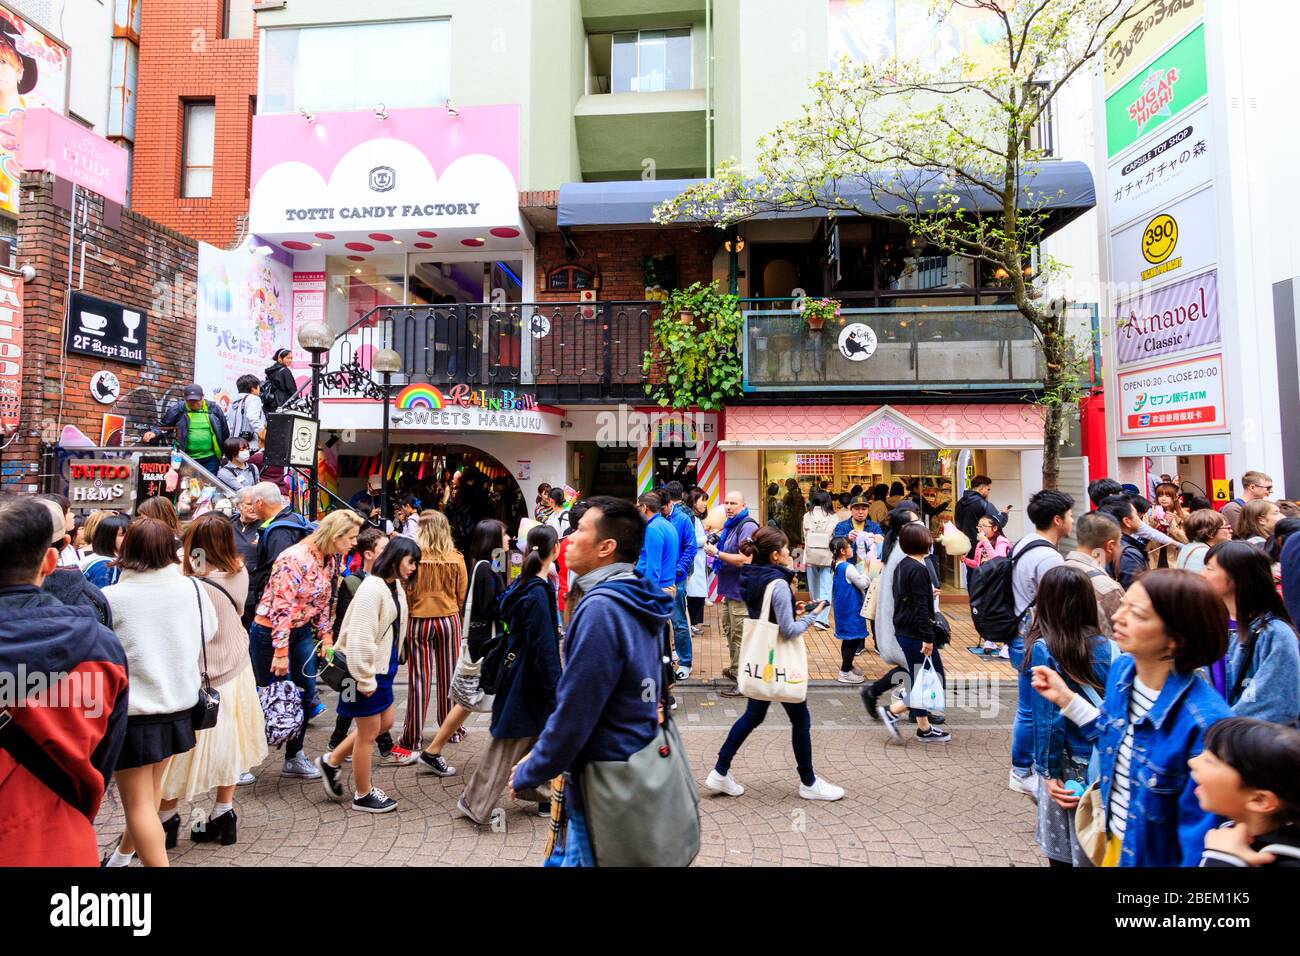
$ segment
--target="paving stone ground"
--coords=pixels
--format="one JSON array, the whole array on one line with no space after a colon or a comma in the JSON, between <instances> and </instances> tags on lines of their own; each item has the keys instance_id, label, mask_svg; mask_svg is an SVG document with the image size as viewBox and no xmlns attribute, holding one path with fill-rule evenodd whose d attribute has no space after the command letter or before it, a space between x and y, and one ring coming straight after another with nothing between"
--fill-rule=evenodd
<instances>
[{"instance_id":1,"label":"paving stone ground","mask_svg":"<svg viewBox=\"0 0 1300 956\"><path fill-rule=\"evenodd\" d=\"M948 744L888 743L883 729L867 717L855 688L823 683L811 688L814 757L817 774L847 789L846 798L834 803L800 800L786 717L776 706L737 756L731 772L748 790L741 798L702 795L702 847L696 866L1040 866L1043 861L1033 841L1034 804L1007 789L1010 726L1015 693L1006 667L1003 682L959 684L947 710L952 739ZM380 816L359 813L327 799L319 783L280 777L281 755L275 752L257 772L257 784L238 789L239 843L228 848L190 843L184 831L170 858L173 865L223 866L402 865L429 866L535 866L541 863L547 823L535 815L535 806L501 798L503 828L481 828L455 814L455 803L488 738L486 716L474 716L465 742L447 748L446 757L459 771L445 780L408 768L378 767L374 782L401 803L396 812ZM678 688L678 718L698 783L703 782L733 721L743 710L746 701L720 697L712 687L697 684ZM105 853L113 845L123 822L115 791L110 791L96 827ZM309 731L307 752L315 757L327 740L333 707ZM405 688L397 687L399 719L405 704Z\"/></svg>"}]
</instances>

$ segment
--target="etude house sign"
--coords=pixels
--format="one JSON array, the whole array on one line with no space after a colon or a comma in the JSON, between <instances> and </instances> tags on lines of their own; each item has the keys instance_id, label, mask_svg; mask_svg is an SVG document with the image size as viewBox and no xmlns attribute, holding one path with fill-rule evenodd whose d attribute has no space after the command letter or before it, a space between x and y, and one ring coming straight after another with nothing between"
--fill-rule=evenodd
<instances>
[{"instance_id":1,"label":"etude house sign","mask_svg":"<svg viewBox=\"0 0 1300 956\"><path fill-rule=\"evenodd\" d=\"M869 426L859 438L859 447L869 451L869 461L904 461L906 451L913 449L913 439L908 431L892 420L885 418Z\"/></svg>"}]
</instances>

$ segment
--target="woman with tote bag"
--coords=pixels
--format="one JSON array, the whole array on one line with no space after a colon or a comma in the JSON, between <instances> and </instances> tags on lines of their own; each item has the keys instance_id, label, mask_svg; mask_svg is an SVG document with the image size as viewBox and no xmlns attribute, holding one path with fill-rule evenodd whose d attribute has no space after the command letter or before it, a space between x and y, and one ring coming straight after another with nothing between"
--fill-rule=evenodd
<instances>
[{"instance_id":1,"label":"woman with tote bag","mask_svg":"<svg viewBox=\"0 0 1300 956\"><path fill-rule=\"evenodd\" d=\"M803 603L795 604L790 584L794 574L787 535L771 526L760 529L739 547L741 553L751 558L751 563L741 568L741 582L750 621L746 628L748 638L762 625L776 626L781 642L800 641L812 622L808 617L796 619L794 614L803 610ZM843 798L843 789L816 776L812 764L811 719L806 700L795 702L781 701L792 724L792 744L800 779L799 796L805 799L834 801ZM739 797L745 790L731 775L730 766L736 754L752 732L766 717L771 701L751 697L745 712L732 727L721 749L714 769L705 781L706 790ZM753 668L742 651L741 671ZM754 684L741 672L741 689ZM806 667L802 682L806 693ZM771 671L773 652L766 667Z\"/></svg>"}]
</instances>

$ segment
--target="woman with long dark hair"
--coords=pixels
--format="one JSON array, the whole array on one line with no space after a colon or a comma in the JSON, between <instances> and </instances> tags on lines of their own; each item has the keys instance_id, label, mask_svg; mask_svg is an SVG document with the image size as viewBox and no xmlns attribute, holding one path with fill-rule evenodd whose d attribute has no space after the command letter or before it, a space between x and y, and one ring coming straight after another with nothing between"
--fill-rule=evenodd
<instances>
[{"instance_id":1,"label":"woman with long dark hair","mask_svg":"<svg viewBox=\"0 0 1300 956\"><path fill-rule=\"evenodd\" d=\"M385 547L350 602L334 650L344 656L353 684L338 698L338 714L354 719L354 726L338 746L315 761L328 797L342 801L345 792L339 780L344 760L351 755L354 786L353 810L378 814L394 811L398 803L371 782L371 768L376 739L392 727L394 716L393 681L398 668L398 646L407 620L408 608L403 584L415 574L421 554L419 546L410 539L398 535Z\"/></svg>"},{"instance_id":2,"label":"woman with long dark hair","mask_svg":"<svg viewBox=\"0 0 1300 956\"><path fill-rule=\"evenodd\" d=\"M741 581L749 618L759 619L769 585L773 585L770 606L770 616L779 627L781 640L790 640L803 634L813 622L809 617L795 618L804 611L803 603L794 601L790 583L794 576L787 535L771 526L760 529L740 546L740 552L752 560L741 568ZM800 782L799 796L812 800L840 800L844 794L843 789L816 776L812 762L811 720L807 702L782 704L791 722L793 750ZM710 791L739 797L746 789L732 777L729 766L752 731L764 721L770 705L770 701L750 699L746 710L732 727L720 751L715 766L704 783Z\"/></svg>"},{"instance_id":3,"label":"woman with long dark hair","mask_svg":"<svg viewBox=\"0 0 1300 956\"><path fill-rule=\"evenodd\" d=\"M195 749L173 757L162 780L160 813L174 812L181 797L193 804L196 798L215 789L215 800L211 812L191 826L190 837L195 842L218 842L227 846L237 843L237 818L233 803L237 784L242 775L262 763L268 754L263 713L258 697L250 655L248 634L241 620L249 586L249 573L237 551L233 526L224 516L213 511L192 521L185 532L183 571L200 583L218 613L215 633L208 636L206 655L202 655L210 682L221 698L215 727L197 732Z\"/></svg>"},{"instance_id":4,"label":"woman with long dark hair","mask_svg":"<svg viewBox=\"0 0 1300 956\"><path fill-rule=\"evenodd\" d=\"M1187 762L1202 751L1207 729L1232 713L1217 692L1197 675L1197 670L1222 657L1226 644L1227 616L1223 603L1199 574L1164 568L1146 573L1129 587L1113 620L1113 637L1122 653L1110 668L1100 709L1069 688L1061 674L1045 665L1032 668L1033 688L1097 744L1100 757L1100 797L1105 813L1107 840L1102 866L1193 866L1200 860L1205 833L1215 825L1216 817L1199 808Z\"/></svg>"},{"instance_id":5,"label":"woman with long dark hair","mask_svg":"<svg viewBox=\"0 0 1300 956\"><path fill-rule=\"evenodd\" d=\"M1289 726L1300 720L1300 643L1282 599L1274 587L1269 557L1256 547L1240 540L1220 543L1209 551L1204 577L1228 608L1230 640L1226 659L1224 693L1234 716L1261 719Z\"/></svg>"},{"instance_id":6,"label":"woman with long dark hair","mask_svg":"<svg viewBox=\"0 0 1300 956\"><path fill-rule=\"evenodd\" d=\"M491 740L457 804L457 811L479 825L487 825L497 800L509 780L512 770L531 750L556 705L556 692L561 673L556 593L549 580L559 537L554 529L545 525L532 528L526 539L527 550L519 578L500 599L500 616L509 638L504 667L493 702L490 730ZM522 799L537 799L539 815L550 815L550 790L519 794Z\"/></svg>"},{"instance_id":7,"label":"woman with long dark hair","mask_svg":"<svg viewBox=\"0 0 1300 956\"><path fill-rule=\"evenodd\" d=\"M1041 578L1028 639L1032 644L1023 658L1022 669L1028 673L1033 667L1047 667L1061 676L1072 692L1084 694L1095 706L1100 706L1113 656L1112 643L1102 635L1095 592L1087 575L1078 568L1065 565L1052 568ZM1079 801L1078 793L1089 783L1088 770L1094 746L1081 729L1069 722L1055 706L1036 694L1032 705L1034 736L1034 768L1038 782L1036 838L1051 866L1085 866L1090 864L1075 834L1074 811ZM1072 782L1078 785L1074 794L1066 786Z\"/></svg>"},{"instance_id":8,"label":"woman with long dark hair","mask_svg":"<svg viewBox=\"0 0 1300 956\"><path fill-rule=\"evenodd\" d=\"M452 706L430 745L418 754L420 768L441 777L454 775L456 768L447 764L441 751L482 700L483 694L479 688L478 667L498 620L498 601L505 588L505 563L509 548L509 539L505 524L493 519L485 519L476 524L470 535L466 559L469 570L467 597L462 623L464 636L458 660L463 661L468 654L467 665L458 666L450 687Z\"/></svg>"},{"instance_id":9,"label":"woman with long dark hair","mask_svg":"<svg viewBox=\"0 0 1300 956\"><path fill-rule=\"evenodd\" d=\"M704 549L707 539L707 533L703 523L708 514L708 493L701 488L695 487L687 492L684 500L694 528L697 550L692 569L687 581L687 604L691 633L698 633L704 627L704 611L708 593L709 573L707 567L707 555Z\"/></svg>"}]
</instances>

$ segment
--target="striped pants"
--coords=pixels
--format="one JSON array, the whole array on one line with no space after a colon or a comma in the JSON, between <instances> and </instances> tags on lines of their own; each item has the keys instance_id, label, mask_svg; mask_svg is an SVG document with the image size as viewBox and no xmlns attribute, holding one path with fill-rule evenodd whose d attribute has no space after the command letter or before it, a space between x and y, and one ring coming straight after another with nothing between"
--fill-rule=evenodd
<instances>
[{"instance_id":1,"label":"striped pants","mask_svg":"<svg viewBox=\"0 0 1300 956\"><path fill-rule=\"evenodd\" d=\"M430 700L431 686L436 692L438 725L445 720L450 709L448 695L451 679L456 666L461 638L461 626L459 616L440 618L411 618L406 645L406 661L408 680L408 697L402 736L397 746L412 751L422 750L423 728Z\"/></svg>"}]
</instances>

